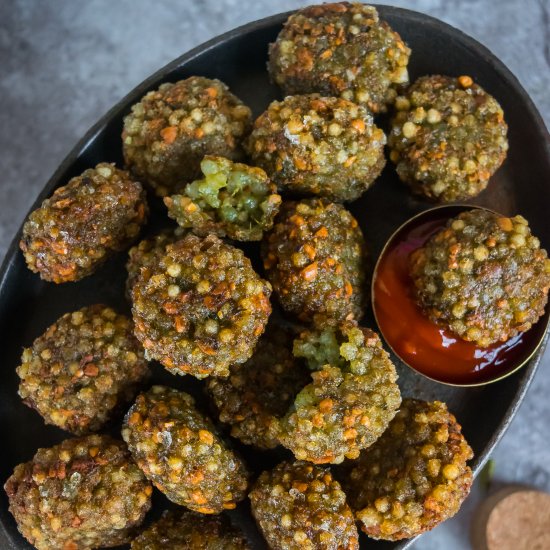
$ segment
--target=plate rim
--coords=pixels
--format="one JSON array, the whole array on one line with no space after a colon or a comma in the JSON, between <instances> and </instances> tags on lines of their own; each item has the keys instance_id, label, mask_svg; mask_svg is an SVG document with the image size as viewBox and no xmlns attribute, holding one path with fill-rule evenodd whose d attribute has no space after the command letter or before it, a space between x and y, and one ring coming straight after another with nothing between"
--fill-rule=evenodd
<instances>
[{"instance_id":1,"label":"plate rim","mask_svg":"<svg viewBox=\"0 0 550 550\"><path fill-rule=\"evenodd\" d=\"M0 269L0 303L6 301L6 281L20 252L19 243L23 226L30 213L38 207L60 184L60 176L87 148L93 140L104 128L114 116L141 97L153 86L157 80L171 71L216 47L241 35L259 31L277 25L282 25L287 17L298 10L289 10L245 23L210 39L194 47L161 67L143 80L121 98L98 119L70 149L53 173L47 180L21 222L4 255ZM523 102L523 106L529 113L535 123L533 127L550 164L550 134L542 117L535 104L517 77L490 49L476 39L450 24L433 16L415 10L383 4L368 3L378 9L383 20L388 15L405 18L412 22L441 29L451 38L455 39L468 49L484 59L501 79L510 83ZM474 477L478 475L509 427L522 403L538 369L549 340L550 330L547 330L536 352L523 369L511 376L520 376L519 386L513 401L506 411L498 427L488 441L479 457L474 457L472 467ZM9 550L20 550L20 546L13 542L7 531L4 521L0 521L0 539L9 545ZM395 548L401 549L410 548L419 536L398 542Z\"/></svg>"}]
</instances>

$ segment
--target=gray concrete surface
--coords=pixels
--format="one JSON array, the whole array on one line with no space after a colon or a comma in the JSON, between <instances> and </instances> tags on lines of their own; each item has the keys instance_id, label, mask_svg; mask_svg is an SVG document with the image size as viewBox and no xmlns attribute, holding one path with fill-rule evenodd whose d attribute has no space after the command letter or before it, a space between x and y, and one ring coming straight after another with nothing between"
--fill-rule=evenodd
<instances>
[{"instance_id":1,"label":"gray concrete surface","mask_svg":"<svg viewBox=\"0 0 550 550\"><path fill-rule=\"evenodd\" d=\"M178 1L108 0L77 1L73 0L1 0L0 5L0 206L0 258L39 190L75 142L104 112L150 73L195 45L245 22L304 5L303 1L287 0L272 2L265 0L182 0ZM387 0L392 4L428 13L457 27L481 41L508 65L531 95L548 125L550 117L550 0ZM550 353L547 353L529 394L512 426L493 455L496 463L496 477L499 481L530 483L550 491L550 446L548 434L550 415ZM469 547L467 532L470 515L483 492L478 486L459 515L421 539L415 547L427 550L461 550Z\"/></svg>"}]
</instances>

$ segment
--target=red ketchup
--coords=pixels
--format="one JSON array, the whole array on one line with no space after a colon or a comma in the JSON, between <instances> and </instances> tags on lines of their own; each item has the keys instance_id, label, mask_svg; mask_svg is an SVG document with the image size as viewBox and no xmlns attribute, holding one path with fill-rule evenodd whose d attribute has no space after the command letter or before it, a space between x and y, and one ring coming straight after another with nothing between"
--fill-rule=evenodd
<instances>
[{"instance_id":1,"label":"red ketchup","mask_svg":"<svg viewBox=\"0 0 550 550\"><path fill-rule=\"evenodd\" d=\"M467 342L428 319L415 301L413 283L409 273L409 256L447 223L448 218L460 212L451 213L446 209L430 211L414 219L397 233L388 245L379 261L373 287L373 306L378 325L387 343L401 359L415 370L437 381L453 384L464 385L480 384L500 378L527 360L541 340L540 322L532 330L484 349L471 342Z\"/></svg>"}]
</instances>

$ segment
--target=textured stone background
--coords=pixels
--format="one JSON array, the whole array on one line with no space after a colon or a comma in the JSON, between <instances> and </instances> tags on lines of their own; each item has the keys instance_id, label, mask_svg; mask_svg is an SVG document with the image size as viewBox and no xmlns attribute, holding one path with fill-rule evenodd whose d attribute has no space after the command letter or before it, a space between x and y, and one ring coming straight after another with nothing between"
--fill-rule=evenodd
<instances>
[{"instance_id":1,"label":"textured stone background","mask_svg":"<svg viewBox=\"0 0 550 550\"><path fill-rule=\"evenodd\" d=\"M264 0L182 0L178 1L106 0L75 1L71 0L1 0L0 5L0 206L0 258L4 255L11 238L38 192L75 142L102 114L149 74L185 51L216 35L246 22L303 5L302 1L286 0L275 2ZM461 29L489 47L519 78L539 108L548 125L550 118L550 0L387 0L392 4L428 13ZM548 353L516 419L493 455L496 463L496 479L500 482L524 482L550 490L550 445L548 435L548 421L550 417L550 353ZM468 547L468 521L483 492L478 486L459 515L420 540L415 547L427 550L460 550Z\"/></svg>"}]
</instances>

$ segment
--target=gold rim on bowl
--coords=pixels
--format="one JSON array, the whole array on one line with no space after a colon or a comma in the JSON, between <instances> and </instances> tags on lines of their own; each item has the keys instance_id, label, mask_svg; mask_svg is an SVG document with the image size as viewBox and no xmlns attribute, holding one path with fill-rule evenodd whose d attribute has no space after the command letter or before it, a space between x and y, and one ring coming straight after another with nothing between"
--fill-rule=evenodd
<instances>
[{"instance_id":1,"label":"gold rim on bowl","mask_svg":"<svg viewBox=\"0 0 550 550\"><path fill-rule=\"evenodd\" d=\"M505 372L493 378L478 382L457 383L437 379L422 372L406 361L401 356L394 348L384 333L383 329L378 319L376 310L375 287L375 283L380 262L386 253L389 246L393 244L398 234L402 232L407 226L411 225L421 217L428 216L434 212L445 209L454 210L455 214L450 215L449 218L466 210L477 209L485 210L500 215L504 215L487 207L462 203L457 204L443 205L432 207L424 210L409 218L396 229L387 240L382 249L376 261L372 276L370 293L373 315L379 331L384 341L393 353L403 364L416 373L432 381L449 386L466 388L483 386L498 382L510 376L515 373L528 363L538 350L545 339L550 323L550 318L549 305L547 304L544 315L530 330L541 330L541 334L534 344L526 343L533 348L525 358ZM540 327L538 323L543 323Z\"/></svg>"}]
</instances>

